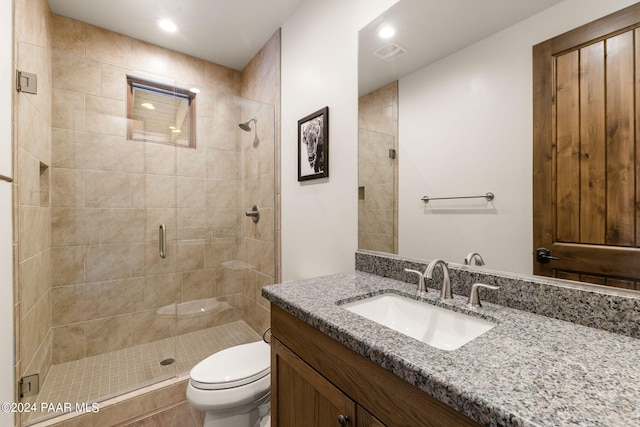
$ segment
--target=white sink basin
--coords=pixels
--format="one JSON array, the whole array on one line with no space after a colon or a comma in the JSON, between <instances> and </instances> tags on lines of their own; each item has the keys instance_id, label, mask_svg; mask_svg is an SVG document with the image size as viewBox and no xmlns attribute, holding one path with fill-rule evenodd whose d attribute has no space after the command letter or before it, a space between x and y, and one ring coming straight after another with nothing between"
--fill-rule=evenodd
<instances>
[{"instance_id":1,"label":"white sink basin","mask_svg":"<svg viewBox=\"0 0 640 427\"><path fill-rule=\"evenodd\" d=\"M476 338L496 326L496 324L483 319L449 310L391 293L387 293L341 305L345 309L437 348L444 350L454 350Z\"/></svg>"}]
</instances>

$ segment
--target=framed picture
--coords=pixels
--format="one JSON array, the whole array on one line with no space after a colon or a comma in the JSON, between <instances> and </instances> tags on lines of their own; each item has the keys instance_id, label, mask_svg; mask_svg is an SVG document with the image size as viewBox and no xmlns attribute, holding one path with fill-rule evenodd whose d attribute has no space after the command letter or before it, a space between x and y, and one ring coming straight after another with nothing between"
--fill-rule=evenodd
<instances>
[{"instance_id":1,"label":"framed picture","mask_svg":"<svg viewBox=\"0 0 640 427\"><path fill-rule=\"evenodd\" d=\"M298 181L302 181L325 177L329 177L329 111L328 106L309 115L303 118L298 121Z\"/></svg>"}]
</instances>

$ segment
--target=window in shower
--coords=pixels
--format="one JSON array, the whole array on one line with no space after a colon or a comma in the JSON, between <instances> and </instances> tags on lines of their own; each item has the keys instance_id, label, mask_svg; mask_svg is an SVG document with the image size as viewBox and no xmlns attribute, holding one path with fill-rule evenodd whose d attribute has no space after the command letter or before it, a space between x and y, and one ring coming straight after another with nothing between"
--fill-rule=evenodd
<instances>
[{"instance_id":1,"label":"window in shower","mask_svg":"<svg viewBox=\"0 0 640 427\"><path fill-rule=\"evenodd\" d=\"M195 148L196 137L195 132L195 102L196 94L192 91L137 78L127 75L128 88L127 103L128 133L128 139L132 140L176 145L184 147Z\"/></svg>"}]
</instances>

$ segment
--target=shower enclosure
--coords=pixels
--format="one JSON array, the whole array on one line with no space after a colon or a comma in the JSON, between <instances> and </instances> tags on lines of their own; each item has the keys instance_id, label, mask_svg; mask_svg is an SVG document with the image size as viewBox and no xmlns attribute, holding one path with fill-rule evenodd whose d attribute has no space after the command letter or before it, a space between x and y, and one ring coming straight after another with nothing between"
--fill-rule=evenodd
<instances>
[{"instance_id":1,"label":"shower enclosure","mask_svg":"<svg viewBox=\"0 0 640 427\"><path fill-rule=\"evenodd\" d=\"M186 372L196 363L219 349L259 339L268 322L268 311L260 296L261 287L275 281L274 235L274 167L275 119L274 106L238 97L236 74L230 77L221 72L222 67L166 51L171 66L162 74L144 49L157 54L158 48L135 41L128 41L138 51L122 64L113 55L101 58L68 49L48 49L20 42L19 63L41 70L41 94L20 96L19 120L28 122L36 112L27 107L50 101L50 157L31 155L26 134L20 139L19 167L33 169L33 200L19 205L21 219L36 207L49 216L50 247L22 250L17 261L21 266L36 257L49 263L50 283L36 285L25 272L17 281L23 295L36 302L23 307L21 318L21 375L40 374L40 393L24 400L34 402L97 402ZM127 136L127 75L175 87L200 89L195 98L195 147L130 140ZM260 208L260 220L255 222L245 214L254 204ZM25 425L41 420L45 413L24 414ZM41 58L50 58L50 82L46 79L47 65L38 64ZM38 333L30 334L31 319L38 319ZM106 31L100 37L115 37Z\"/></svg>"}]
</instances>

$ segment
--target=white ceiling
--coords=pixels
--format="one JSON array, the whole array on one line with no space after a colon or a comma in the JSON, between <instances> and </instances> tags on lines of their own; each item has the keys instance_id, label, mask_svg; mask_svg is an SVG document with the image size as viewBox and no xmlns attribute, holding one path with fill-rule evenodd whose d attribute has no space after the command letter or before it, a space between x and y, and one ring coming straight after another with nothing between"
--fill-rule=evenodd
<instances>
[{"instance_id":1,"label":"white ceiling","mask_svg":"<svg viewBox=\"0 0 640 427\"><path fill-rule=\"evenodd\" d=\"M476 42L508 27L564 0L401 0L360 31L359 48L359 94L363 95L401 77L409 74ZM385 61L374 55L374 51L393 41L408 51L389 61ZM381 40L377 34L380 28L388 24L396 28L397 32L393 39Z\"/></svg>"},{"instance_id":2,"label":"white ceiling","mask_svg":"<svg viewBox=\"0 0 640 427\"><path fill-rule=\"evenodd\" d=\"M240 71L304 1L324 1L320 0L48 0L52 12L117 32L135 38L217 63ZM384 14L360 31L360 94L365 93L427 65L458 50L562 1L557 0L400 0ZM375 34L383 23L391 23L399 31L392 40L406 48L408 52L393 61L385 62L373 55L373 51L384 44ZM177 33L166 33L158 28L157 19L169 18L179 26Z\"/></svg>"},{"instance_id":3,"label":"white ceiling","mask_svg":"<svg viewBox=\"0 0 640 427\"><path fill-rule=\"evenodd\" d=\"M304 0L48 0L52 12L78 20L141 40L204 59L241 71L251 59ZM166 33L158 28L156 21L163 18L170 19L180 27L176 33Z\"/></svg>"}]
</instances>

